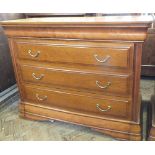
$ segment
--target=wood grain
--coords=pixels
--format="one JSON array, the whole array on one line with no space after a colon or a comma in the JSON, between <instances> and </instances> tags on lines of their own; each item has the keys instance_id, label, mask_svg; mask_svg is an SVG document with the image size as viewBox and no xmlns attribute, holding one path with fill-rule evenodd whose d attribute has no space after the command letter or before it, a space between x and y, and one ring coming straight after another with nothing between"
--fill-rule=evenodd
<instances>
[{"instance_id":1,"label":"wood grain","mask_svg":"<svg viewBox=\"0 0 155 155\"><path fill-rule=\"evenodd\" d=\"M24 106L24 111L26 112L21 111L21 115L27 118L33 118L33 116L37 116L43 118L45 119L43 120L52 119L58 120L60 121L71 122L75 124L78 124L86 126L100 130L101 133L101 130L104 134L104 131L110 131L113 133L113 137L122 139L135 140L140 140L141 138L141 132L140 125L132 122L130 123L128 122L111 119L98 119L92 116L86 117L86 115L77 113L71 113L70 111L66 112L64 111L62 116L62 111L58 110L53 110L50 108L44 106L44 108L43 108L40 106L35 105L31 103L26 102L21 105ZM121 134L122 136L123 137L118 137L117 134ZM137 136L138 138L138 139L136 138Z\"/></svg>"},{"instance_id":2,"label":"wood grain","mask_svg":"<svg viewBox=\"0 0 155 155\"><path fill-rule=\"evenodd\" d=\"M51 68L43 68L40 66L32 66L22 65L21 67L20 65L21 74L23 81L28 82L33 82L33 83L41 85L41 84L45 85L49 87L54 87L59 88L63 87L67 89L77 89L83 91L88 91L93 93L108 94L119 96L131 96L132 90L132 76L126 75L114 75L102 74L95 72L90 72L74 70ZM43 77L39 80L35 79L39 77L40 77L42 76ZM34 75L36 76L34 78L33 74ZM107 84L110 82L110 85Z\"/></svg>"},{"instance_id":3,"label":"wood grain","mask_svg":"<svg viewBox=\"0 0 155 155\"><path fill-rule=\"evenodd\" d=\"M49 106L58 109L65 109L69 111L77 111L83 113L90 114L96 116L100 116L102 117L107 116L116 118L116 117L124 119L130 119L128 108L130 105L131 107L130 102L124 99L120 100L114 99L109 97L108 99L104 98L105 97L93 96L88 96L84 93L74 93L70 91L64 91L57 89L49 89L41 87L37 87L32 85L24 85L25 96L25 100L34 103ZM108 110L104 112L100 111L96 106L98 104L100 108L104 110L108 109L108 106L112 107Z\"/></svg>"},{"instance_id":4,"label":"wood grain","mask_svg":"<svg viewBox=\"0 0 155 155\"><path fill-rule=\"evenodd\" d=\"M117 138L132 140L141 140L140 113L140 95L139 91L140 71L142 44L146 37L147 28L151 25L150 17L146 19L139 17L119 18L115 17L97 18L89 18L81 18L37 19L33 19L3 22L2 24L9 39L16 75L21 96L20 115L25 118L40 120L45 120L52 119L75 123L91 127L113 136ZM105 65L98 64L91 56L97 53L98 58L104 58L108 53L112 59ZM110 80L111 84L104 92L95 84L97 79L99 83L102 87ZM113 108L105 114L99 112L96 108L97 103L102 110L110 106ZM38 50L41 52L37 58L30 58L27 54L30 47L31 55L35 55ZM38 80L34 80L40 76L44 75ZM36 77L32 77L33 72ZM46 101L38 101L38 95L40 100Z\"/></svg>"},{"instance_id":5,"label":"wood grain","mask_svg":"<svg viewBox=\"0 0 155 155\"><path fill-rule=\"evenodd\" d=\"M38 40L17 40L17 45L18 57L21 59L25 59L37 61L48 62L55 63L53 62L64 63L70 63L88 65L95 65L99 67L101 69L107 67L113 67L118 68L129 69L132 67L133 57L133 44L129 43L119 44L121 43L104 43L86 42L72 41L68 42L58 41L47 41L41 40L43 41L38 42ZM109 55L109 59L106 60L108 61L102 62L98 62L105 60ZM32 57L35 56L36 54L36 57Z\"/></svg>"}]
</instances>

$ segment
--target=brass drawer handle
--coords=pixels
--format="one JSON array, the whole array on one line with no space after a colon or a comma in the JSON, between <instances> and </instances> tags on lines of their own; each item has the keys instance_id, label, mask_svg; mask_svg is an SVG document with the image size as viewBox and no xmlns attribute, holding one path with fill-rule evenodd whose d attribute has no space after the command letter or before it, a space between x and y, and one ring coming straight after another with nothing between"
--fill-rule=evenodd
<instances>
[{"instance_id":1,"label":"brass drawer handle","mask_svg":"<svg viewBox=\"0 0 155 155\"><path fill-rule=\"evenodd\" d=\"M44 74L42 74L38 77L36 77L35 73L32 73L32 77L37 80L41 80L44 76Z\"/></svg>"},{"instance_id":2,"label":"brass drawer handle","mask_svg":"<svg viewBox=\"0 0 155 155\"><path fill-rule=\"evenodd\" d=\"M94 54L95 59L99 62L104 63L106 63L111 57L108 55L102 60L99 59L97 54Z\"/></svg>"},{"instance_id":3,"label":"brass drawer handle","mask_svg":"<svg viewBox=\"0 0 155 155\"><path fill-rule=\"evenodd\" d=\"M31 50L28 50L29 55L34 58L38 57L40 53L40 51L37 51L34 55Z\"/></svg>"},{"instance_id":4,"label":"brass drawer handle","mask_svg":"<svg viewBox=\"0 0 155 155\"><path fill-rule=\"evenodd\" d=\"M106 112L110 110L111 108L111 106L108 106L107 109L103 109L99 107L101 106L98 104L96 104L96 108L100 111L102 112Z\"/></svg>"},{"instance_id":5,"label":"brass drawer handle","mask_svg":"<svg viewBox=\"0 0 155 155\"><path fill-rule=\"evenodd\" d=\"M96 81L96 84L99 88L104 89L108 88L111 84L111 82L106 82L108 83L104 86L101 86L99 83L99 81Z\"/></svg>"},{"instance_id":6,"label":"brass drawer handle","mask_svg":"<svg viewBox=\"0 0 155 155\"><path fill-rule=\"evenodd\" d=\"M39 94L36 94L36 97L39 101L43 101L47 99L47 96L39 97Z\"/></svg>"}]
</instances>

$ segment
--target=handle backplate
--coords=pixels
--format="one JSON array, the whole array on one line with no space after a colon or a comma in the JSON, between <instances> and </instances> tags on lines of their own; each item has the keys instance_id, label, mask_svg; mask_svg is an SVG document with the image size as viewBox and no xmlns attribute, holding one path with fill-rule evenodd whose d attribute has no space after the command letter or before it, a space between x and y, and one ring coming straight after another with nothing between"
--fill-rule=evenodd
<instances>
[{"instance_id":1,"label":"handle backplate","mask_svg":"<svg viewBox=\"0 0 155 155\"><path fill-rule=\"evenodd\" d=\"M96 108L100 111L102 112L106 112L110 110L111 110L111 106L107 106L107 108L106 109L102 109L99 104L96 104Z\"/></svg>"},{"instance_id":2,"label":"handle backplate","mask_svg":"<svg viewBox=\"0 0 155 155\"><path fill-rule=\"evenodd\" d=\"M104 58L102 60L101 58L100 60L97 54L94 54L95 59L99 62L101 63L105 63L112 57L108 55Z\"/></svg>"},{"instance_id":3,"label":"handle backplate","mask_svg":"<svg viewBox=\"0 0 155 155\"><path fill-rule=\"evenodd\" d=\"M40 101L43 101L47 99L47 96L40 97L39 94L36 94L36 98Z\"/></svg>"},{"instance_id":4,"label":"handle backplate","mask_svg":"<svg viewBox=\"0 0 155 155\"><path fill-rule=\"evenodd\" d=\"M28 50L29 55L34 58L38 57L40 53L40 51L36 51L36 53L32 53L32 51L30 50Z\"/></svg>"},{"instance_id":5,"label":"handle backplate","mask_svg":"<svg viewBox=\"0 0 155 155\"><path fill-rule=\"evenodd\" d=\"M41 74L41 75L37 77L35 73L32 73L32 77L37 80L41 80L44 76L44 74Z\"/></svg>"},{"instance_id":6,"label":"handle backplate","mask_svg":"<svg viewBox=\"0 0 155 155\"><path fill-rule=\"evenodd\" d=\"M111 84L111 82L107 82L104 86L99 84L99 81L96 81L96 84L99 88L104 89L108 88Z\"/></svg>"}]
</instances>

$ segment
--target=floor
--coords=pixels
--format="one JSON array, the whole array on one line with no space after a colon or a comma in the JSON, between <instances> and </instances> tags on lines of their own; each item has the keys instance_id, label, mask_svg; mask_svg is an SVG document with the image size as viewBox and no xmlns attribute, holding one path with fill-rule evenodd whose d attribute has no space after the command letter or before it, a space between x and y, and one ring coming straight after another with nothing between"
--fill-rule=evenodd
<instances>
[{"instance_id":1,"label":"floor","mask_svg":"<svg viewBox=\"0 0 155 155\"><path fill-rule=\"evenodd\" d=\"M142 100L148 100L146 101L150 100L151 95L154 94L155 94L155 76L154 78L150 78L142 77L141 82L141 88Z\"/></svg>"},{"instance_id":2,"label":"floor","mask_svg":"<svg viewBox=\"0 0 155 155\"><path fill-rule=\"evenodd\" d=\"M18 117L18 108L19 98L18 93L17 95L8 100L5 107L1 109L0 110L0 140L3 141L14 141L25 140L23 141L30 140L38 140L43 141L47 140L56 141L114 141L116 140L111 137L92 130L89 128L71 124L56 121L52 122L48 121L47 122L41 121L35 121L25 120ZM141 82L141 88L142 96L143 100L149 100L152 93L155 92L155 79L142 79ZM143 114L144 124L144 134L145 136L146 129L145 127L147 115L145 109Z\"/></svg>"}]
</instances>

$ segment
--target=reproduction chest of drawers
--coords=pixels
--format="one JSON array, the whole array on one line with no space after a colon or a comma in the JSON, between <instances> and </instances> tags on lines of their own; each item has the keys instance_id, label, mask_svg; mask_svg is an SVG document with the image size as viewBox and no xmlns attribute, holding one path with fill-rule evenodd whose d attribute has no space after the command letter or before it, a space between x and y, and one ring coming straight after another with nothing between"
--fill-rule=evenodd
<instances>
[{"instance_id":1,"label":"reproduction chest of drawers","mask_svg":"<svg viewBox=\"0 0 155 155\"><path fill-rule=\"evenodd\" d=\"M137 140L141 140L140 115L140 95L139 90L141 58L142 44L146 37L147 30L151 23L150 17L137 17L79 17L24 19L22 20L6 21L1 23L4 29L9 41L14 68L21 98L20 109L20 115L25 118L36 120L48 120L53 119L87 126L104 133L120 139Z\"/></svg>"}]
</instances>

